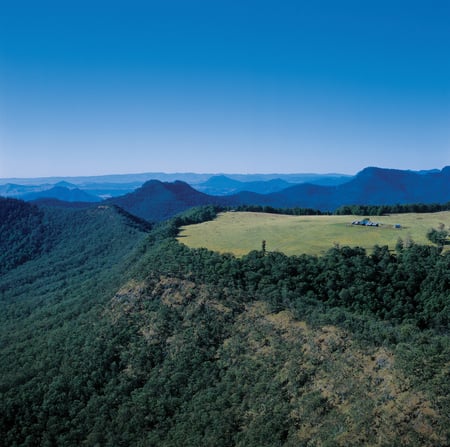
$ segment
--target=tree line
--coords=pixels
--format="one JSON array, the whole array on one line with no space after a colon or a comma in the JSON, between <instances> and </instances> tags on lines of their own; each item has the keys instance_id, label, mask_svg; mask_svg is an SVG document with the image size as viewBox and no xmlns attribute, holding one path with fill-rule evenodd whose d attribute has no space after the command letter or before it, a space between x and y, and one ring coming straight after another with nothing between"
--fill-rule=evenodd
<instances>
[{"instance_id":1,"label":"tree line","mask_svg":"<svg viewBox=\"0 0 450 447\"><path fill-rule=\"evenodd\" d=\"M212 216L218 212L231 211L256 212L276 214L296 215L300 216L305 215L347 215L370 216L379 216L389 214L420 213L431 213L445 211L450 211L450 202L441 204L437 203L426 204L422 203L383 205L344 205L337 208L334 212L326 211L321 211L316 209L299 207L289 208L282 208L265 205L241 205L233 207L227 206L216 206L196 207L189 211L187 215L183 214L176 218L186 221L185 225L192 223L192 217L187 217L194 215L199 212L208 214Z\"/></svg>"}]
</instances>

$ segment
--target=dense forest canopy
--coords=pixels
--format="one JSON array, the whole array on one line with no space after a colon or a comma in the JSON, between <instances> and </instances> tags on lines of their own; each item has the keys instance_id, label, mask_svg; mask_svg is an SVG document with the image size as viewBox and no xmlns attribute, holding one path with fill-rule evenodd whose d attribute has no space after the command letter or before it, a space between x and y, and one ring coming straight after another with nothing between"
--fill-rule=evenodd
<instances>
[{"instance_id":1,"label":"dense forest canopy","mask_svg":"<svg viewBox=\"0 0 450 447\"><path fill-rule=\"evenodd\" d=\"M287 256L262 249L239 258L181 245L174 239L180 226L214 218L217 207L198 208L153 227L113 206L76 211L38 208L17 201L1 203L1 247L9 247L0 279L0 437L7 446L118 446L204 446L446 445L449 438L450 396L450 253L442 253L438 246L398 245L396 254L377 246L370 255L358 247L333 247L323 256ZM28 244L8 245L27 237Z\"/></svg>"}]
</instances>

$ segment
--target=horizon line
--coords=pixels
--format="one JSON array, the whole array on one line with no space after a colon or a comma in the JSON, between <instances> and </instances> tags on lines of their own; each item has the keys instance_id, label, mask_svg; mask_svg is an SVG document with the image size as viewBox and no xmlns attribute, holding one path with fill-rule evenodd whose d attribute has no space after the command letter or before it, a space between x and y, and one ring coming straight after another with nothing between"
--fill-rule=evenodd
<instances>
[{"instance_id":1,"label":"horizon line","mask_svg":"<svg viewBox=\"0 0 450 447\"><path fill-rule=\"evenodd\" d=\"M171 171L173 172L163 171L131 172L127 173L94 174L68 175L62 175L24 176L0 177L0 181L17 180L34 180L57 179L70 179L112 177L139 176L144 176L156 174L161 175L182 175L227 176L233 175L246 176L273 176L277 175L282 176L307 175L326 176L354 176L365 169L374 168L389 170L393 170L414 172L441 171L450 165L446 165L441 168L417 169L404 169L369 165L352 174L337 172L304 172L300 171L294 172L205 172L183 171Z\"/></svg>"}]
</instances>

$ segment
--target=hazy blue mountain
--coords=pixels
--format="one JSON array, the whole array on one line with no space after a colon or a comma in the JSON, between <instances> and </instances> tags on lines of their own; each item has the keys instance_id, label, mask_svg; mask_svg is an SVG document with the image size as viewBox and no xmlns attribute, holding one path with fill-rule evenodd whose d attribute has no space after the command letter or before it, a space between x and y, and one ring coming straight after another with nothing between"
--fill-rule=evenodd
<instances>
[{"instance_id":1,"label":"hazy blue mountain","mask_svg":"<svg viewBox=\"0 0 450 447\"><path fill-rule=\"evenodd\" d=\"M166 219L187 209L194 206L214 204L226 204L226 200L219 197L208 195L198 191L193 188L185 182L177 181L173 183L163 182L156 180L151 180L135 191L120 197L109 199L104 203L112 203L135 215L150 221L160 221Z\"/></svg>"},{"instance_id":2,"label":"hazy blue mountain","mask_svg":"<svg viewBox=\"0 0 450 447\"><path fill-rule=\"evenodd\" d=\"M299 184L274 193L266 194L244 191L228 196L215 196L200 192L184 182L178 181L171 183L154 180L148 182L134 192L108 200L107 203L113 203L142 218L152 221L164 220L191 207L212 204L226 206L251 205L265 205L277 208L286 208L297 207L318 209L324 211L332 211L343 205L361 204L372 205L418 203L444 203L450 200L450 166L438 172L422 173L369 167L363 170L347 183L335 186L325 186L310 184Z\"/></svg>"},{"instance_id":3,"label":"hazy blue mountain","mask_svg":"<svg viewBox=\"0 0 450 447\"><path fill-rule=\"evenodd\" d=\"M233 179L224 175L212 176L208 181L195 186L195 189L211 195L230 195L242 191L256 192L262 194L266 194L282 190L294 185L286 181L278 178L276 179L255 181L245 182Z\"/></svg>"},{"instance_id":4,"label":"hazy blue mountain","mask_svg":"<svg viewBox=\"0 0 450 447\"><path fill-rule=\"evenodd\" d=\"M325 186L335 186L346 183L351 180L355 176L345 175L335 175L331 174L329 175L325 175L321 176L321 175L314 176L308 181L303 182L308 183L316 185Z\"/></svg>"},{"instance_id":5,"label":"hazy blue mountain","mask_svg":"<svg viewBox=\"0 0 450 447\"><path fill-rule=\"evenodd\" d=\"M203 184L207 191L218 191L223 195L209 194L195 189L187 183L179 180L172 183L158 180L150 180L132 192L108 199L106 203L116 204L131 213L150 221L159 221L170 217L191 207L211 204L227 206L248 205L268 205L276 208L297 207L318 209L324 211L332 211L343 205L384 205L414 203L445 203L450 201L450 166L440 170L418 171L409 171L369 167L364 169L345 183L330 186L307 183L297 184L277 191L286 182L280 178L265 181L244 182L225 176L214 176ZM39 204L55 207L84 207L100 199L76 188L71 183L68 187L59 186L43 191L36 191L23 194L23 198L30 200L42 199ZM4 185L5 190L18 192L18 185ZM262 193L257 191L276 189L274 192ZM64 204L66 202L78 203L76 206ZM240 190L236 193L229 194L234 190Z\"/></svg>"},{"instance_id":6,"label":"hazy blue mountain","mask_svg":"<svg viewBox=\"0 0 450 447\"><path fill-rule=\"evenodd\" d=\"M424 170L414 171L417 172L419 174L427 174L434 173L438 173L441 171L438 169L432 169L428 170Z\"/></svg>"},{"instance_id":7,"label":"hazy blue mountain","mask_svg":"<svg viewBox=\"0 0 450 447\"><path fill-rule=\"evenodd\" d=\"M168 182L172 182L178 180L183 181L192 185L197 185L205 182L212 177L220 175L225 175L231 179L243 182L253 182L266 181L276 179L280 179L290 183L303 183L307 182L312 183L337 184L348 180L354 176L335 173L320 174L308 173L303 173L281 174L277 173L265 174L245 174L203 173L185 173L187 172L175 173L149 172L148 173L90 176L66 177L15 178L0 178L0 186L9 183L24 185L34 185L47 184L54 185L59 182L65 181L82 189L90 188L90 185L115 185L136 184L140 186L147 181L152 180L158 180Z\"/></svg>"},{"instance_id":8,"label":"hazy blue mountain","mask_svg":"<svg viewBox=\"0 0 450 447\"><path fill-rule=\"evenodd\" d=\"M349 181L354 176L335 173L324 174L304 173L294 173L292 174L227 174L226 176L234 180L237 180L243 182L258 182L274 180L282 180L291 184L298 184L307 183L323 185L338 185Z\"/></svg>"},{"instance_id":9,"label":"hazy blue mountain","mask_svg":"<svg viewBox=\"0 0 450 447\"><path fill-rule=\"evenodd\" d=\"M260 197L261 202L255 204L267 205L278 208L291 208L295 207L310 208L321 210L331 210L338 206L333 204L333 192L335 191L335 187L307 184L296 185L279 192ZM257 196L254 200L258 200Z\"/></svg>"},{"instance_id":10,"label":"hazy blue mountain","mask_svg":"<svg viewBox=\"0 0 450 447\"><path fill-rule=\"evenodd\" d=\"M36 185L32 185L9 183L5 183L7 184L0 185L0 196L4 197L17 198L22 198L26 194L34 192L38 192L47 190L53 187L52 185L47 183L43 184Z\"/></svg>"},{"instance_id":11,"label":"hazy blue mountain","mask_svg":"<svg viewBox=\"0 0 450 447\"><path fill-rule=\"evenodd\" d=\"M147 181L156 180L167 182L184 181L200 191L214 195L220 195L231 194L245 190L262 193L268 193L277 191L294 184L309 182L314 184L333 185L340 184L352 178L352 176L345 176L341 174L229 174L225 175L188 173L155 173L113 175L82 177L57 177L26 179L0 179L0 195L6 197L23 198L25 194L47 190L55 186L61 186L70 189L78 188L92 195L105 199L120 196L132 192L141 186Z\"/></svg>"},{"instance_id":12,"label":"hazy blue mountain","mask_svg":"<svg viewBox=\"0 0 450 447\"><path fill-rule=\"evenodd\" d=\"M231 178L224 175L211 176L207 181L197 185L195 187L197 190L208 194L219 195L226 195L232 193L239 192L242 182Z\"/></svg>"},{"instance_id":13,"label":"hazy blue mountain","mask_svg":"<svg viewBox=\"0 0 450 447\"><path fill-rule=\"evenodd\" d=\"M421 203L446 202L450 200L450 167L447 167L438 172L432 171L425 173L372 167L368 167L360 172L354 179L347 183L336 188L336 195L340 202L345 198L348 204L385 204L408 203Z\"/></svg>"},{"instance_id":14,"label":"hazy blue mountain","mask_svg":"<svg viewBox=\"0 0 450 447\"><path fill-rule=\"evenodd\" d=\"M53 185L49 183L30 185L24 185L8 183L0 186L0 196L25 200L29 201L44 197L47 198L55 198L66 201L85 201L92 202L101 200L97 195L80 190L76 185L65 181L61 181Z\"/></svg>"},{"instance_id":15,"label":"hazy blue mountain","mask_svg":"<svg viewBox=\"0 0 450 447\"><path fill-rule=\"evenodd\" d=\"M372 205L418 203L444 203L450 201L450 166L437 172L433 171L426 173L370 167L361 171L350 181L341 185L333 186L323 186L307 184L296 185L279 192L262 196L247 196L237 195L236 201L254 200L254 204L262 204L277 207L303 207L319 209L323 211L332 211L343 205L355 205L359 204Z\"/></svg>"},{"instance_id":16,"label":"hazy blue mountain","mask_svg":"<svg viewBox=\"0 0 450 447\"><path fill-rule=\"evenodd\" d=\"M66 177L49 177L27 178L0 178L0 186L9 183L24 185L30 185L49 184L53 185L63 181L73 184L82 189L89 185L113 185L136 184L140 186L146 182L153 179L171 182L179 180L194 184L202 183L215 174L211 173L206 173L202 174L196 173L175 173L149 172L148 173L130 174L116 174L110 175L88 176Z\"/></svg>"},{"instance_id":17,"label":"hazy blue mountain","mask_svg":"<svg viewBox=\"0 0 450 447\"><path fill-rule=\"evenodd\" d=\"M99 202L101 199L77 188L70 189L66 187L60 186L54 186L54 187L43 191L26 193L21 196L21 198L28 201L37 199L42 198L52 198L68 202Z\"/></svg>"},{"instance_id":18,"label":"hazy blue mountain","mask_svg":"<svg viewBox=\"0 0 450 447\"><path fill-rule=\"evenodd\" d=\"M77 185L74 184L66 181L61 181L57 183L53 186L60 187L61 187L69 189L77 189Z\"/></svg>"},{"instance_id":19,"label":"hazy blue mountain","mask_svg":"<svg viewBox=\"0 0 450 447\"><path fill-rule=\"evenodd\" d=\"M143 182L141 181L132 182L122 183L119 182L115 183L103 183L99 182L93 183L82 183L79 187L90 194L94 195L103 199L107 199L113 197L121 196L131 192L142 186Z\"/></svg>"}]
</instances>

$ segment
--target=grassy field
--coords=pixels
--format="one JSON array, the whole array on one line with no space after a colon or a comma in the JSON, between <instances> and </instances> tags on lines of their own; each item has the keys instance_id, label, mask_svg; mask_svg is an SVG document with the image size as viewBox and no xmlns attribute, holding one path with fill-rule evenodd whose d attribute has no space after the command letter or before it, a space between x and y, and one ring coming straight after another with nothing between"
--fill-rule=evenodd
<instances>
[{"instance_id":1,"label":"grassy field","mask_svg":"<svg viewBox=\"0 0 450 447\"><path fill-rule=\"evenodd\" d=\"M445 212L418 214L414 213L371 217L371 221L380 223L380 227L351 226L353 220L361 220L362 216L293 216L247 212L227 212L219 215L216 220L182 227L178 240L190 247L198 248L203 247L220 252L226 252L241 256L252 250L260 250L265 239L267 251L278 251L290 255L297 255L302 253L320 255L336 244L363 247L370 251L374 245L387 245L393 251L399 238L406 240L410 239L419 244L431 244L426 237L426 232L442 223L448 228L450 224L450 212ZM402 228L394 228L394 224L400 224Z\"/></svg>"}]
</instances>

